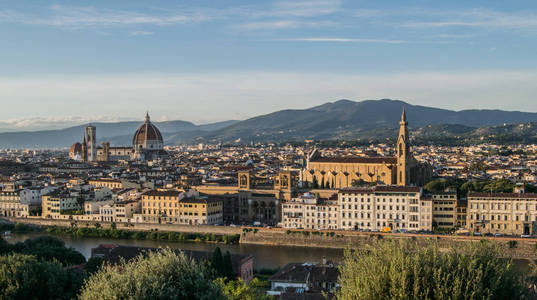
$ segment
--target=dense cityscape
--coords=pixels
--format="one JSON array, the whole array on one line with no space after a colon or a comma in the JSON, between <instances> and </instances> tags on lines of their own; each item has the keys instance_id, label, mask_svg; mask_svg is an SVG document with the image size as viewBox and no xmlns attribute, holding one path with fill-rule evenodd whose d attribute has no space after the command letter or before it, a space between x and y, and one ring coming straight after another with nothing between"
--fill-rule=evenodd
<instances>
[{"instance_id":1,"label":"dense cityscape","mask_svg":"<svg viewBox=\"0 0 537 300\"><path fill-rule=\"evenodd\" d=\"M177 0L81 1L64 0L0 1L0 300L379 300L427 300L537 299L537 22L537 1L310 0L222 1Z\"/></svg>"},{"instance_id":2,"label":"dense cityscape","mask_svg":"<svg viewBox=\"0 0 537 300\"><path fill-rule=\"evenodd\" d=\"M0 157L1 170L0 215L10 221L38 225L124 229L211 233L226 232L225 242L236 240L232 235L240 236L241 242L248 243L247 234L250 230L291 234L301 231L339 236L357 232L365 236L374 236L378 234L480 236L512 238L528 238L536 235L537 213L537 195L530 192L536 190L537 154L535 145L503 146L484 144L467 147L412 146L405 112L403 108L397 146L378 144L361 147L318 148L313 141L304 146L266 144L246 145L234 144L165 146L160 130L151 122L149 113L134 134L132 146L111 146L106 140L98 147L96 127L88 125L82 134L82 143L76 142L67 150L2 150ZM337 262L289 263L268 279L271 284L266 293L283 299L302 294L311 297L325 293L334 294L339 287ZM132 259L144 249L102 244L92 250L92 258L101 257L110 262L122 257ZM246 281L254 280L254 256L233 254L231 260L236 276ZM200 261L212 254L193 251L189 255ZM262 243L287 243L276 238L262 238ZM313 246L308 240L288 245ZM335 242L344 249L346 242Z\"/></svg>"}]
</instances>

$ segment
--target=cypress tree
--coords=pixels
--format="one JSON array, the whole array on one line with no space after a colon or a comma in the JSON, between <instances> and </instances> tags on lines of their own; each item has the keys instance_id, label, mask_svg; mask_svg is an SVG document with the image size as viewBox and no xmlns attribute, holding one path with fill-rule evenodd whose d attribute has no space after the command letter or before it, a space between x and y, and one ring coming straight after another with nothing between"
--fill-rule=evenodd
<instances>
[{"instance_id":1,"label":"cypress tree","mask_svg":"<svg viewBox=\"0 0 537 300\"><path fill-rule=\"evenodd\" d=\"M224 266L223 257L221 251L222 250L218 247L217 246L213 253L213 255L211 261L211 265L212 267L216 272L219 277L223 275L224 273Z\"/></svg>"},{"instance_id":2,"label":"cypress tree","mask_svg":"<svg viewBox=\"0 0 537 300\"><path fill-rule=\"evenodd\" d=\"M230 252L228 251L226 251L226 253L224 257L223 258L223 263L225 276L230 280L233 280L235 276L233 269L233 266Z\"/></svg>"}]
</instances>

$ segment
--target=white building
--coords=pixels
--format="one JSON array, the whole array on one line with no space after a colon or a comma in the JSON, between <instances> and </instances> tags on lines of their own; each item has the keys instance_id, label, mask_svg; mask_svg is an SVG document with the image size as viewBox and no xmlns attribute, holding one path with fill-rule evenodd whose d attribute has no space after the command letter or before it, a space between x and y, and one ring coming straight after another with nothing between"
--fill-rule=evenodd
<instances>
[{"instance_id":1,"label":"white building","mask_svg":"<svg viewBox=\"0 0 537 300\"><path fill-rule=\"evenodd\" d=\"M432 201L429 199L421 199L422 190L418 187L386 186L377 186L369 188L348 188L339 190L338 197L338 202L340 209L339 228L346 230L369 230L373 231L390 230L407 230L411 231L426 230L432 230Z\"/></svg>"},{"instance_id":2,"label":"white building","mask_svg":"<svg viewBox=\"0 0 537 300\"><path fill-rule=\"evenodd\" d=\"M332 198L321 198L317 195L307 193L298 197L282 203L282 226L285 228L308 229L315 229L319 230L330 229L338 229L338 202L336 193Z\"/></svg>"}]
</instances>

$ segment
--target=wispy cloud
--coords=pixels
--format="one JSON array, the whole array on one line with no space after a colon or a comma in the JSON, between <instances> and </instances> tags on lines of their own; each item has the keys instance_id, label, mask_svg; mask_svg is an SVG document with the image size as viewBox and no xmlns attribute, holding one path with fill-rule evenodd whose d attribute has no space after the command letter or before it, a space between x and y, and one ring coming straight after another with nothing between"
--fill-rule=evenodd
<instances>
[{"instance_id":1,"label":"wispy cloud","mask_svg":"<svg viewBox=\"0 0 537 300\"><path fill-rule=\"evenodd\" d=\"M284 16L310 17L326 15L335 13L341 10L341 0L312 0L310 1L283 1L274 3L272 6L273 9L266 12L268 14L272 14Z\"/></svg>"},{"instance_id":2,"label":"wispy cloud","mask_svg":"<svg viewBox=\"0 0 537 300\"><path fill-rule=\"evenodd\" d=\"M328 27L337 25L337 23L329 21L313 21L291 20L273 20L275 21L270 21L252 22L241 24L233 27L240 30L275 30L286 29L303 28L324 27Z\"/></svg>"},{"instance_id":3,"label":"wispy cloud","mask_svg":"<svg viewBox=\"0 0 537 300\"><path fill-rule=\"evenodd\" d=\"M353 16L367 18L375 18L377 23L384 23L378 19L398 17L401 18L396 21L391 20L383 22L397 27L418 28L464 27L482 27L490 29L537 29L537 13L529 11L519 11L503 12L489 9L479 8L473 9L449 10L406 9L400 10L358 10L353 12Z\"/></svg>"},{"instance_id":4,"label":"wispy cloud","mask_svg":"<svg viewBox=\"0 0 537 300\"><path fill-rule=\"evenodd\" d=\"M0 21L52 26L72 29L87 28L139 25L151 25L162 26L178 24L196 23L211 20L212 16L199 11L192 10L190 11L161 12L152 14L124 10L102 9L92 7L54 5L49 7L46 14L40 15L34 15L21 13L10 10L4 10L0 11Z\"/></svg>"},{"instance_id":5,"label":"wispy cloud","mask_svg":"<svg viewBox=\"0 0 537 300\"><path fill-rule=\"evenodd\" d=\"M129 33L130 36L145 36L152 35L155 33L151 31L134 31Z\"/></svg>"},{"instance_id":6,"label":"wispy cloud","mask_svg":"<svg viewBox=\"0 0 537 300\"><path fill-rule=\"evenodd\" d=\"M83 124L95 122L118 122L122 121L133 120L133 118L127 118L107 116L94 116L90 117L86 116L68 116L64 117L36 117L24 118L8 119L0 122L0 131L4 132L9 131L39 130L48 129L58 129Z\"/></svg>"},{"instance_id":7,"label":"wispy cloud","mask_svg":"<svg viewBox=\"0 0 537 300\"><path fill-rule=\"evenodd\" d=\"M405 43L408 41L401 40L379 39L354 38L350 38L328 37L311 37L309 38L292 38L272 39L275 40L285 41L308 42L324 42L347 43L385 43L394 44Z\"/></svg>"}]
</instances>

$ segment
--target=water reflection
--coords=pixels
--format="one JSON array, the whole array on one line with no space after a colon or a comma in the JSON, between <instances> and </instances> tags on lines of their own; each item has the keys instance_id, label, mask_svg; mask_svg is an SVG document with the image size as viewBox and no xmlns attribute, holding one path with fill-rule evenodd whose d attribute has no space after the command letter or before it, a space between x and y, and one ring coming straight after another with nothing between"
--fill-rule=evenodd
<instances>
[{"instance_id":1,"label":"water reflection","mask_svg":"<svg viewBox=\"0 0 537 300\"><path fill-rule=\"evenodd\" d=\"M62 239L68 247L72 247L81 253L88 259L91 255L91 248L95 248L100 244L115 244L131 246L150 247L168 247L177 249L188 250L213 251L216 247L220 247L223 252L228 251L231 253L246 254L250 254L254 256L255 268L272 268L281 267L291 262L320 262L324 256L329 260L336 261L341 261L343 254L343 250L337 249L281 246L250 245L243 244L237 245L214 244L187 242L172 242L158 241L136 240L123 240L100 238L76 238L65 236L57 236ZM32 233L28 234L12 234L8 242L13 243L21 242L27 239L43 235L39 233Z\"/></svg>"}]
</instances>

